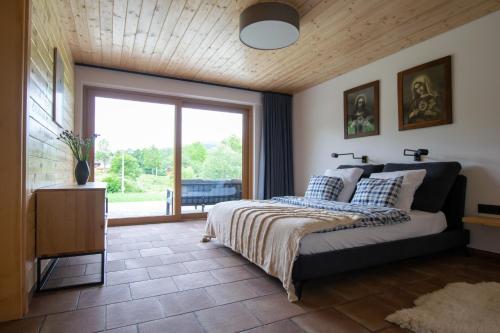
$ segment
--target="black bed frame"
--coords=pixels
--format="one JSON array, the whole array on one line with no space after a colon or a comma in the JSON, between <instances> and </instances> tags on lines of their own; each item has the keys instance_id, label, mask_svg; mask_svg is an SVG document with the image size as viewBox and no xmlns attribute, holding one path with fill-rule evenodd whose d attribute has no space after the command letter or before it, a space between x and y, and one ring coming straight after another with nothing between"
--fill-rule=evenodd
<instances>
[{"instance_id":1,"label":"black bed frame","mask_svg":"<svg viewBox=\"0 0 500 333\"><path fill-rule=\"evenodd\" d=\"M459 175L448 195L442 210L447 220L447 229L441 233L432 235L351 248L309 255L299 255L294 264L292 278L297 297L301 298L303 285L305 281L343 272L375 266L410 258L453 249L464 249L466 252L469 241L469 232L463 228L462 220L464 213L466 185L467 181L465 176Z\"/></svg>"}]
</instances>

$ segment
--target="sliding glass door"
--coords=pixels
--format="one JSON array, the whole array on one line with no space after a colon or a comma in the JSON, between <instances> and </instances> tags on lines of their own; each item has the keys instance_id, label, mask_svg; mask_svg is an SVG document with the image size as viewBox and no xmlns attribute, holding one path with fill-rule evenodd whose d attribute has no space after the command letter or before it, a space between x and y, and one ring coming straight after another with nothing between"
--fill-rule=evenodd
<instances>
[{"instance_id":1,"label":"sliding glass door","mask_svg":"<svg viewBox=\"0 0 500 333\"><path fill-rule=\"evenodd\" d=\"M96 140L94 163L94 180L107 182L108 202L108 218L124 218L167 215L172 214L167 198L168 193L174 192L174 161L175 105L171 104L155 103L115 98L95 97L95 133L99 134Z\"/></svg>"},{"instance_id":2,"label":"sliding glass door","mask_svg":"<svg viewBox=\"0 0 500 333\"><path fill-rule=\"evenodd\" d=\"M244 113L218 110L217 107L205 108L193 106L195 107L182 107L182 136L181 201L181 213L200 213L207 212L215 203L232 200L240 200L242 196L243 166L243 141Z\"/></svg>"},{"instance_id":3,"label":"sliding glass door","mask_svg":"<svg viewBox=\"0 0 500 333\"><path fill-rule=\"evenodd\" d=\"M111 224L143 223L168 221L186 218L203 218L213 205L219 202L251 197L250 189L251 179L251 114L249 110L241 106L180 99L163 96L91 87L84 87L84 106L83 131L85 135L98 134L94 152L91 157L91 180L108 182L108 215Z\"/></svg>"}]
</instances>

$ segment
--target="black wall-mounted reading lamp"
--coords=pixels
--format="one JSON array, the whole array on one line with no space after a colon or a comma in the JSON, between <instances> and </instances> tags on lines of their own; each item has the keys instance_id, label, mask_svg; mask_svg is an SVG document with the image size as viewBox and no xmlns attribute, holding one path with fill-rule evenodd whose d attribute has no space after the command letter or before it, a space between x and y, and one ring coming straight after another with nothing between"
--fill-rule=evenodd
<instances>
[{"instance_id":1,"label":"black wall-mounted reading lamp","mask_svg":"<svg viewBox=\"0 0 500 333\"><path fill-rule=\"evenodd\" d=\"M421 156L426 156L429 154L429 150L427 149L419 149L415 150L411 149L404 149L404 156L412 156L414 157L414 161L422 161Z\"/></svg>"},{"instance_id":2,"label":"black wall-mounted reading lamp","mask_svg":"<svg viewBox=\"0 0 500 333\"><path fill-rule=\"evenodd\" d=\"M340 153L342 154L336 153L332 153L331 156L333 158L338 158L339 156L346 155L352 155L352 158L355 159L360 159L362 163L367 163L368 161L368 156L364 155L360 157L357 157L353 154L355 153Z\"/></svg>"}]
</instances>

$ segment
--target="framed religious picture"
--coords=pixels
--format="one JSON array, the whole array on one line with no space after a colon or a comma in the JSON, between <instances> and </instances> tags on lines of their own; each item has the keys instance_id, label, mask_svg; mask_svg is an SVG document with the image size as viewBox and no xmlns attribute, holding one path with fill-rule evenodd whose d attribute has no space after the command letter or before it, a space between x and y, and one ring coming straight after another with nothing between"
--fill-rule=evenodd
<instances>
[{"instance_id":1,"label":"framed religious picture","mask_svg":"<svg viewBox=\"0 0 500 333\"><path fill-rule=\"evenodd\" d=\"M399 131L448 124L452 123L452 96L451 73L451 56L448 56L398 73L398 100L399 122Z\"/></svg>"},{"instance_id":2,"label":"framed religious picture","mask_svg":"<svg viewBox=\"0 0 500 333\"><path fill-rule=\"evenodd\" d=\"M54 48L53 81L53 118L54 122L60 126L64 125L63 124L63 117L64 79L64 66L63 61L59 52L57 48Z\"/></svg>"},{"instance_id":3,"label":"framed religious picture","mask_svg":"<svg viewBox=\"0 0 500 333\"><path fill-rule=\"evenodd\" d=\"M379 81L375 81L348 90L344 92L344 138L348 139L374 135L379 135Z\"/></svg>"}]
</instances>

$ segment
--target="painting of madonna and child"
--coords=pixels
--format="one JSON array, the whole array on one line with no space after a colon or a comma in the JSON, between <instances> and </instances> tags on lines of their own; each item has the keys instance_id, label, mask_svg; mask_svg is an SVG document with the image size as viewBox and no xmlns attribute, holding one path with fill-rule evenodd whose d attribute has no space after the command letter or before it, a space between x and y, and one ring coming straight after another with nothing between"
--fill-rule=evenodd
<instances>
[{"instance_id":1,"label":"painting of madonna and child","mask_svg":"<svg viewBox=\"0 0 500 333\"><path fill-rule=\"evenodd\" d=\"M379 134L379 81L374 81L351 89L344 92L344 138L348 139Z\"/></svg>"},{"instance_id":2,"label":"painting of madonna and child","mask_svg":"<svg viewBox=\"0 0 500 333\"><path fill-rule=\"evenodd\" d=\"M451 70L451 57L449 56L398 73L399 124L399 130L404 130L434 126L448 124L452 122L452 113Z\"/></svg>"}]
</instances>

